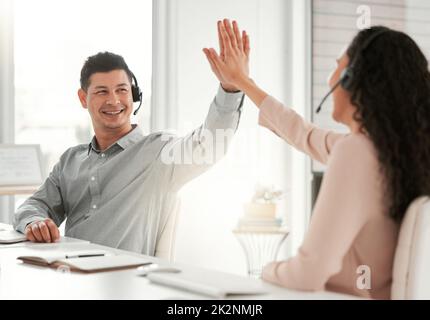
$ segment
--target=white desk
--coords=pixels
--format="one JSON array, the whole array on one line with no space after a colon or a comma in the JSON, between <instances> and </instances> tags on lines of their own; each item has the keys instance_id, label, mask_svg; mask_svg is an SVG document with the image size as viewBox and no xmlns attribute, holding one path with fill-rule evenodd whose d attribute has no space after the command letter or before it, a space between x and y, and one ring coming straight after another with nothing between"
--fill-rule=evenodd
<instances>
[{"instance_id":1,"label":"white desk","mask_svg":"<svg viewBox=\"0 0 430 320\"><path fill-rule=\"evenodd\" d=\"M8 248L0 250L0 299L208 299L208 297L154 284L144 277L137 276L134 269L122 271L106 272L93 274L61 273L53 269L24 264L15 258L22 255L27 255L46 250L75 250L98 249L109 250L118 253L124 253L124 251L84 242L71 245L66 243L46 244ZM313 293L288 290L265 283L262 284L269 294L250 296L234 296L234 299L355 299L355 297L346 295L326 292L319 292ZM199 269L189 266L175 264L180 268L191 272ZM158 258L144 256L152 261L159 263L166 263ZM261 280L247 279L250 283L254 281L261 282ZM126 252L128 254L139 255L134 253Z\"/></svg>"},{"instance_id":2,"label":"white desk","mask_svg":"<svg viewBox=\"0 0 430 320\"><path fill-rule=\"evenodd\" d=\"M0 186L0 195L9 195L28 194L32 194L37 191L40 186Z\"/></svg>"}]
</instances>

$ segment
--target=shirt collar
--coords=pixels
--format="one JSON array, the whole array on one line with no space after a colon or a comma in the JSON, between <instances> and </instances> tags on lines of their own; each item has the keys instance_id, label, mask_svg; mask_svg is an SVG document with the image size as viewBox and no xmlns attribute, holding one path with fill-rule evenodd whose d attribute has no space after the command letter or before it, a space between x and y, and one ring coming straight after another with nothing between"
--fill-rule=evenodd
<instances>
[{"instance_id":1,"label":"shirt collar","mask_svg":"<svg viewBox=\"0 0 430 320\"><path fill-rule=\"evenodd\" d=\"M118 145L125 150L128 147L140 141L144 137L142 132L138 126L137 124L133 124L132 127L132 131L131 131L126 135L118 140L116 143Z\"/></svg>"},{"instance_id":2,"label":"shirt collar","mask_svg":"<svg viewBox=\"0 0 430 320\"><path fill-rule=\"evenodd\" d=\"M127 134L114 143L109 149L113 146L116 145L120 146L123 150L136 143L142 139L144 137L142 132L140 128L139 128L137 124L133 124L132 126L132 130ZM98 153L101 152L98 145L96 138L96 136L94 136L88 146L88 154L89 156L91 150L93 150Z\"/></svg>"}]
</instances>

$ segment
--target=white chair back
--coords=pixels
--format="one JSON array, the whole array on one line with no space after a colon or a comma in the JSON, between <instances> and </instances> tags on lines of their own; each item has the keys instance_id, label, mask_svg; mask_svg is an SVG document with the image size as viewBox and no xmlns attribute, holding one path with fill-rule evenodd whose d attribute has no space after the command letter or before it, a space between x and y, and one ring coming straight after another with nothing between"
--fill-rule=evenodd
<instances>
[{"instance_id":1,"label":"white chair back","mask_svg":"<svg viewBox=\"0 0 430 320\"><path fill-rule=\"evenodd\" d=\"M423 196L414 200L408 208L401 226L395 256L393 268L393 279L391 291L391 299L430 299L430 198L427 196Z\"/></svg>"},{"instance_id":2,"label":"white chair back","mask_svg":"<svg viewBox=\"0 0 430 320\"><path fill-rule=\"evenodd\" d=\"M178 221L180 210L181 205L180 204L180 200L178 199L175 204L171 213L168 218L160 237L156 245L155 253L155 257L167 260L170 262L174 262L175 256L176 231L177 229Z\"/></svg>"}]
</instances>

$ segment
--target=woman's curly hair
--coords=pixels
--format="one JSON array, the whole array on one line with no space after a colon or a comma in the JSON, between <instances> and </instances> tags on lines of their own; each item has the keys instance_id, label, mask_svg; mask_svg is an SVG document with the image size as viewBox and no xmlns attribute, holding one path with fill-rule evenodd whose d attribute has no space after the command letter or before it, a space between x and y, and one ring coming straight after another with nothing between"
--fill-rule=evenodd
<instances>
[{"instance_id":1,"label":"woman's curly hair","mask_svg":"<svg viewBox=\"0 0 430 320\"><path fill-rule=\"evenodd\" d=\"M353 118L360 123L362 128L372 141L376 149L381 170L385 179L386 193L386 200L389 205L389 215L400 224L409 204L417 197L423 195L430 195L430 76L427 59L414 41L404 33L379 26L359 31L346 51L349 58L353 62L353 79L348 90L351 94L351 102L357 109ZM386 31L373 39L367 48L360 49L369 37L382 30Z\"/></svg>"}]
</instances>

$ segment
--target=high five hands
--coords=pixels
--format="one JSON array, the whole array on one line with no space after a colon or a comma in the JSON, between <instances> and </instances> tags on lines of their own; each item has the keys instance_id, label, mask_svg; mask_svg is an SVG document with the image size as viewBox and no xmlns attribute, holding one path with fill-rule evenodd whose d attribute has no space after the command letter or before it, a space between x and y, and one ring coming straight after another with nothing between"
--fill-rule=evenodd
<instances>
[{"instance_id":1,"label":"high five hands","mask_svg":"<svg viewBox=\"0 0 430 320\"><path fill-rule=\"evenodd\" d=\"M220 51L219 55L214 48L204 48L203 50L210 64L212 70L220 82L225 91L232 92L241 90L241 86L242 82L249 78L249 64L250 44L249 37L246 31L240 32L237 22L235 21L231 24L228 19L225 19L217 22Z\"/></svg>"}]
</instances>

